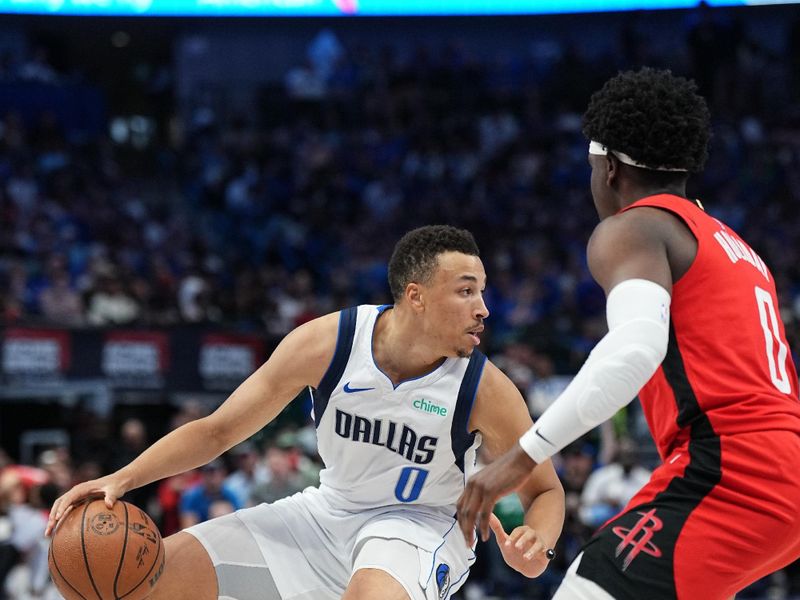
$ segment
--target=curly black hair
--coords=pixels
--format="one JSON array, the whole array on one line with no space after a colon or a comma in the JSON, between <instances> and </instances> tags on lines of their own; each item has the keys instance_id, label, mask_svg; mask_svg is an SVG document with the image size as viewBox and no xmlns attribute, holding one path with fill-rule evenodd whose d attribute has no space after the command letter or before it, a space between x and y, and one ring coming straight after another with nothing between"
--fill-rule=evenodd
<instances>
[{"instance_id":1,"label":"curly black hair","mask_svg":"<svg viewBox=\"0 0 800 600\"><path fill-rule=\"evenodd\" d=\"M710 115L705 99L697 93L697 86L693 81L673 75L670 70L658 70L646 67L636 71L622 72L607 81L601 89L592 95L588 108L583 117L583 133L589 139L601 143L610 149L626 153L639 162L650 166L683 169L693 172L701 172L708 155L707 148L710 135Z\"/></svg>"},{"instance_id":2,"label":"curly black hair","mask_svg":"<svg viewBox=\"0 0 800 600\"><path fill-rule=\"evenodd\" d=\"M479 257L479 249L472 234L468 231L445 225L433 225L422 227L409 231L397 242L388 265L388 279L392 295L396 302L402 298L408 284L412 282L426 283L433 274L436 267L439 254L452 251Z\"/></svg>"}]
</instances>

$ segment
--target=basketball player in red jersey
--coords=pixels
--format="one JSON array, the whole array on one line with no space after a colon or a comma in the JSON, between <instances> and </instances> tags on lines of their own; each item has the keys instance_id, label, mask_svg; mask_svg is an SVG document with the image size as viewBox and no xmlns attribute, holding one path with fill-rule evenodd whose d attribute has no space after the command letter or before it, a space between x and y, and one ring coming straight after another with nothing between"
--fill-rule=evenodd
<instances>
[{"instance_id":1,"label":"basketball player in red jersey","mask_svg":"<svg viewBox=\"0 0 800 600\"><path fill-rule=\"evenodd\" d=\"M565 392L508 453L470 479L458 503L460 527L469 540L477 523L482 538L488 538L487 518L495 501L525 480L533 467L614 414L638 394L663 463L625 509L596 533L572 564L553 600L726 600L752 582L800 557L800 407L797 377L781 321L773 277L761 258L732 229L705 213L699 203L685 198L688 173L700 171L706 159L710 126L707 107L693 83L664 71L644 69L612 77L592 98L584 119L584 133L590 139L591 191L601 220L588 243L588 261L593 276L606 291L609 329Z\"/></svg>"}]
</instances>

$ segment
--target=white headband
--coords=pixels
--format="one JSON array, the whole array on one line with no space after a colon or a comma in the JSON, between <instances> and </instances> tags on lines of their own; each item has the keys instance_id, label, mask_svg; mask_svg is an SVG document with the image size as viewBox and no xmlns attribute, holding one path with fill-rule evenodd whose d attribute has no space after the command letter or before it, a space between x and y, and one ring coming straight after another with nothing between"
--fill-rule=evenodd
<instances>
[{"instance_id":1,"label":"white headband","mask_svg":"<svg viewBox=\"0 0 800 600\"><path fill-rule=\"evenodd\" d=\"M604 145L596 141L590 141L589 148L589 154L607 156L610 151L613 154L623 163L629 165L650 170L676 172L688 172L688 169L682 168L671 168L662 166L656 167L650 166L639 162L623 152L611 150Z\"/></svg>"}]
</instances>

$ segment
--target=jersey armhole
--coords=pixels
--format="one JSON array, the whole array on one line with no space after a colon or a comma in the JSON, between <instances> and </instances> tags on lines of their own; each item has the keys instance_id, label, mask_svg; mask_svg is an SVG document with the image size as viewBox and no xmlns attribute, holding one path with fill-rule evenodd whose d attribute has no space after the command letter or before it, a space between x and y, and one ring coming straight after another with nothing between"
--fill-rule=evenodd
<instances>
[{"instance_id":1,"label":"jersey armhole","mask_svg":"<svg viewBox=\"0 0 800 600\"><path fill-rule=\"evenodd\" d=\"M355 335L358 307L351 307L340 312L337 340L333 357L329 366L316 389L312 389L311 393L315 425L317 428L323 416L329 399L344 372L349 360Z\"/></svg>"},{"instance_id":2,"label":"jersey armhole","mask_svg":"<svg viewBox=\"0 0 800 600\"><path fill-rule=\"evenodd\" d=\"M463 473L464 471L464 457L467 450L473 445L476 433L467 430L475 399L486 361L486 356L476 349L471 356L459 389L451 429L451 445L456 464Z\"/></svg>"}]
</instances>

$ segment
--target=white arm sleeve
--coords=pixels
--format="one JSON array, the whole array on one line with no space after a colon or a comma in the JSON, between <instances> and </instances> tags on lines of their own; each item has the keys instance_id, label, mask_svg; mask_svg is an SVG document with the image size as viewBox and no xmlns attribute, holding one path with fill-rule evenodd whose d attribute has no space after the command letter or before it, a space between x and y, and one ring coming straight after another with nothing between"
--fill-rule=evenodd
<instances>
[{"instance_id":1,"label":"white arm sleeve","mask_svg":"<svg viewBox=\"0 0 800 600\"><path fill-rule=\"evenodd\" d=\"M520 440L520 445L537 464L542 462L585 433L611 417L634 398L644 384L651 378L666 355L669 336L669 309L671 298L666 289L651 281L640 279L629 279L615 286L607 297L607 318L609 331L591 352L586 362L566 389L544 413L534 425Z\"/></svg>"}]
</instances>

